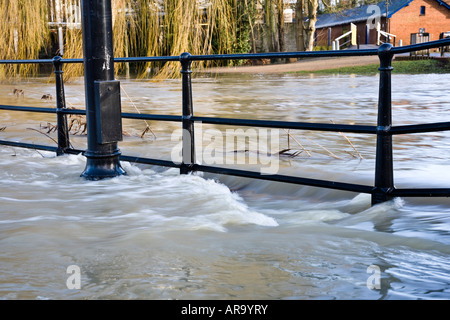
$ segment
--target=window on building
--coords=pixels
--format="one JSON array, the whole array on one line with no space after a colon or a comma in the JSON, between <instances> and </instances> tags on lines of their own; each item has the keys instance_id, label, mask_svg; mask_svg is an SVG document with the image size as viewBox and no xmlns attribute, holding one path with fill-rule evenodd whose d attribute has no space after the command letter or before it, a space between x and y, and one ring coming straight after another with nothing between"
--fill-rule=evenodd
<instances>
[{"instance_id":1,"label":"window on building","mask_svg":"<svg viewBox=\"0 0 450 320\"><path fill-rule=\"evenodd\" d=\"M426 8L424 7L426 6L421 6L420 9L420 15L425 15Z\"/></svg>"}]
</instances>

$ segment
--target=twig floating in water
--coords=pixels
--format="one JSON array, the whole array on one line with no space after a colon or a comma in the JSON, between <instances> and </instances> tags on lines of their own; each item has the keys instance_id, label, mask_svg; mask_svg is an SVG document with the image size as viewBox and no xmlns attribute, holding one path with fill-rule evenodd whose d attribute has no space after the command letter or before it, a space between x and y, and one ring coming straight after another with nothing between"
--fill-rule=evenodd
<instances>
[{"instance_id":1,"label":"twig floating in water","mask_svg":"<svg viewBox=\"0 0 450 320\"><path fill-rule=\"evenodd\" d=\"M338 133L341 134L347 141L352 147L354 150L358 155L360 159L364 159L362 155L358 152L356 148L345 134L341 132ZM333 120L329 120L332 121L330 122L334 124L334 121Z\"/></svg>"},{"instance_id":2,"label":"twig floating in water","mask_svg":"<svg viewBox=\"0 0 450 320\"><path fill-rule=\"evenodd\" d=\"M290 132L285 129L283 129L288 135L288 137L291 137L305 152L309 155L307 156L311 156L311 155L303 146L294 136L290 134ZM288 141L289 143L289 138Z\"/></svg>"},{"instance_id":3,"label":"twig floating in water","mask_svg":"<svg viewBox=\"0 0 450 320\"><path fill-rule=\"evenodd\" d=\"M47 134L39 130L32 128L26 128L29 130L33 130L38 132L46 136L53 141L58 145L58 142Z\"/></svg>"}]
</instances>

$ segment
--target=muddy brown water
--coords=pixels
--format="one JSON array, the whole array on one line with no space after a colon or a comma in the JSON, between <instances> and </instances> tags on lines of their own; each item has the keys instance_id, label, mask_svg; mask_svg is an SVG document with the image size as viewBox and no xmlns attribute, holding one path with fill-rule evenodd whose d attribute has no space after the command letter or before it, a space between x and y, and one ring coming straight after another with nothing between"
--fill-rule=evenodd
<instances>
[{"instance_id":1,"label":"muddy brown water","mask_svg":"<svg viewBox=\"0 0 450 320\"><path fill-rule=\"evenodd\" d=\"M86 163L83 155L57 156L47 152L0 146L0 298L6 299L450 299L450 202L447 198L416 199L404 197L371 208L369 195L233 177L204 174L180 176L177 170L121 162L128 175L92 183L79 177ZM378 80L376 76L336 75L321 76L257 74L235 74L212 77L195 77L193 83L195 115L293 121L329 122L372 125L376 123ZM285 130L265 131L257 129L205 125L196 125L196 132L202 139L198 159L202 163L233 165L246 169L273 168L279 173L373 185L375 140L373 136L290 130L290 140ZM400 187L449 187L450 134L446 132L433 133L395 136L394 163L396 185ZM393 119L394 125L448 121L450 108L449 75L393 75ZM176 160L179 155L180 123L148 122L153 132L140 137L147 124L142 121L124 119L126 135L119 146L123 154ZM153 82L122 79L123 111L162 114L181 114L181 83L177 80ZM54 115L0 111L0 139L53 145L54 132L44 134L48 122L55 123ZM44 94L54 95L54 87L43 78L24 83L2 84L0 90L2 104L54 107L55 101L41 99ZM68 106L84 108L83 82L79 80L66 85ZM248 136L246 145L226 144L229 134ZM71 135L71 143L76 148L85 149L85 135ZM288 148L290 152L275 158L260 156ZM262 141L249 138L265 133L277 138ZM24 96L16 97L13 88L24 89ZM77 266L79 273L72 273L70 266Z\"/></svg>"}]
</instances>

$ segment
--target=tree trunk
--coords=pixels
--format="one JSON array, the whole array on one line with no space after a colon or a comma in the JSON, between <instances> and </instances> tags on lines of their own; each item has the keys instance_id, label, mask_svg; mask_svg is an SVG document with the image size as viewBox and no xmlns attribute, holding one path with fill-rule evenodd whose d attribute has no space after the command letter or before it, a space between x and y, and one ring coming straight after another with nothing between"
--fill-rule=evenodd
<instances>
[{"instance_id":1,"label":"tree trunk","mask_svg":"<svg viewBox=\"0 0 450 320\"><path fill-rule=\"evenodd\" d=\"M295 26L296 44L298 52L299 51L305 51L304 25L303 21L304 19L303 8L303 4L304 0L298 0L295 7L295 17L296 15Z\"/></svg>"},{"instance_id":2,"label":"tree trunk","mask_svg":"<svg viewBox=\"0 0 450 320\"><path fill-rule=\"evenodd\" d=\"M284 29L284 1L282 0L278 0L277 10L278 14L278 48L280 52L281 52L285 51L285 47L284 34L285 30Z\"/></svg>"},{"instance_id":3,"label":"tree trunk","mask_svg":"<svg viewBox=\"0 0 450 320\"><path fill-rule=\"evenodd\" d=\"M315 26L317 19L318 0L306 0L308 3L308 21L305 29L306 33L305 42L305 46L307 51L312 51L314 47L315 35Z\"/></svg>"},{"instance_id":4,"label":"tree trunk","mask_svg":"<svg viewBox=\"0 0 450 320\"><path fill-rule=\"evenodd\" d=\"M276 40L277 31L276 30L276 24L275 7L274 0L267 0L265 1L266 5L266 22L269 44L269 51L275 52L279 52L278 43Z\"/></svg>"},{"instance_id":5,"label":"tree trunk","mask_svg":"<svg viewBox=\"0 0 450 320\"><path fill-rule=\"evenodd\" d=\"M252 45L252 51L250 52L256 53L257 51L255 34L254 29L254 21L253 23L254 15L254 6L253 8L254 3L250 5L253 7L249 7L248 0L245 0L245 2L244 4L247 9L248 18L249 22L250 34L250 38Z\"/></svg>"}]
</instances>

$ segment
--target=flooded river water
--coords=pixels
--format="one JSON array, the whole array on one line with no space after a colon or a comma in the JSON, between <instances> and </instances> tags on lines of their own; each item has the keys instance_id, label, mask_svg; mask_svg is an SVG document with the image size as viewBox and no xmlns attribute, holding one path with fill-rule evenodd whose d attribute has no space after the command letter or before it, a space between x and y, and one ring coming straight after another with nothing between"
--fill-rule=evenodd
<instances>
[{"instance_id":1,"label":"flooded river water","mask_svg":"<svg viewBox=\"0 0 450 320\"><path fill-rule=\"evenodd\" d=\"M7 299L450 299L450 201L446 198L398 199L370 208L370 195L209 174L180 175L178 170L121 162L128 175L101 181L87 181L79 177L86 165L83 155L56 156L48 152L0 146L0 298ZM193 81L195 115L236 118L374 125L377 119L378 76L330 75L257 75L196 76ZM372 185L374 178L375 136L286 130L274 131L279 139L269 147L271 153L290 148L277 159L276 173ZM439 132L394 136L395 186L402 187L449 187L450 133ZM393 125L450 121L450 75L425 75L393 75ZM122 154L171 160L178 152L180 122L148 122L152 131L141 135L146 126L145 121L123 119L124 139L119 145ZM122 80L122 111L179 115L181 111L181 83L177 80L158 82ZM55 134L46 129L56 121L54 115L0 111L0 139L54 145ZM41 79L0 86L1 104L54 107L56 101L40 99L45 94L54 94L53 84ZM198 159L206 163L211 160L212 133L225 137L226 127L206 125L196 126L196 133L203 136L204 147ZM81 80L66 85L68 107L84 108L84 88ZM264 146L250 144L224 150L222 158L242 152L248 156L259 154ZM70 140L74 148L85 149L86 136L75 131ZM260 162L238 164L243 169L257 169ZM24 96L13 95L14 88L23 89Z\"/></svg>"}]
</instances>

